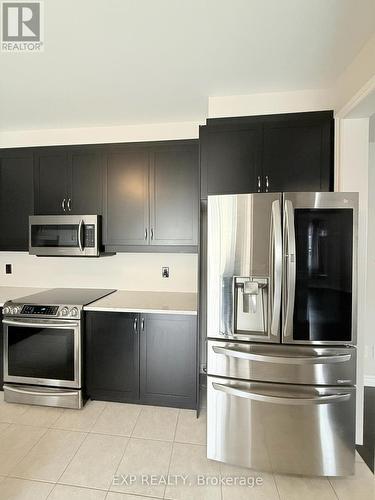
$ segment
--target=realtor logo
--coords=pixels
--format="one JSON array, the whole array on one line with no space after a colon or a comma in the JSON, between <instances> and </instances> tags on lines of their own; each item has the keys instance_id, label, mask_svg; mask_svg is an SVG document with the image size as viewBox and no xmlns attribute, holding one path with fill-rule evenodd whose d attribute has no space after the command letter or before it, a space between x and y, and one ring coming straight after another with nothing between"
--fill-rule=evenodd
<instances>
[{"instance_id":1,"label":"realtor logo","mask_svg":"<svg viewBox=\"0 0 375 500\"><path fill-rule=\"evenodd\" d=\"M15 1L3 1L1 4L1 13L2 17L1 50L4 52L40 52L44 50L43 29L43 4L39 1L25 1L21 2Z\"/></svg>"}]
</instances>

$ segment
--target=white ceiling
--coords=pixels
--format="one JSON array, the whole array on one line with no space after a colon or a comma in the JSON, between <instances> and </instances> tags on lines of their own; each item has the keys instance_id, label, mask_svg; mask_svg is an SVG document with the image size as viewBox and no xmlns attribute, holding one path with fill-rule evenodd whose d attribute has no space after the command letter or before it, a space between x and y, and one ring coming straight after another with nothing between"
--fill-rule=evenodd
<instances>
[{"instance_id":1,"label":"white ceiling","mask_svg":"<svg viewBox=\"0 0 375 500\"><path fill-rule=\"evenodd\" d=\"M202 121L207 116L207 96L242 94L258 92L321 88L329 86L351 61L375 30L375 0L73 0L45 0L45 52L40 54L0 54L0 130L114 125L177 121Z\"/></svg>"}]
</instances>

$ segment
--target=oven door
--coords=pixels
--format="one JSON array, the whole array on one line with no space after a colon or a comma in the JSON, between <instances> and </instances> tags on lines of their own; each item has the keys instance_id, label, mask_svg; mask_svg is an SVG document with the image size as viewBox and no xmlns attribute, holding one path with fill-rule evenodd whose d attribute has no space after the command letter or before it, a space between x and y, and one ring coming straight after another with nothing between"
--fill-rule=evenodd
<instances>
[{"instance_id":1,"label":"oven door","mask_svg":"<svg viewBox=\"0 0 375 500\"><path fill-rule=\"evenodd\" d=\"M5 318L3 322L4 328L4 382L18 383L47 386L70 388L81 388L81 330L79 321Z\"/></svg>"},{"instance_id":2,"label":"oven door","mask_svg":"<svg viewBox=\"0 0 375 500\"><path fill-rule=\"evenodd\" d=\"M62 215L64 216L29 216L29 253L33 255L44 256L99 256L98 240L99 242L98 233L99 229L98 224L99 219L98 215L80 216Z\"/></svg>"}]
</instances>

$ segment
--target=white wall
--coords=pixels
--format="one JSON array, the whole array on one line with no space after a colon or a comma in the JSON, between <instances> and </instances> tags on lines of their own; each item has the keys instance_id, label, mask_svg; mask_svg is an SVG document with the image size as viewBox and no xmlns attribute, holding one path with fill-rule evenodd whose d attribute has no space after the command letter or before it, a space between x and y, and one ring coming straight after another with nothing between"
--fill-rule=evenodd
<instances>
[{"instance_id":1,"label":"white wall","mask_svg":"<svg viewBox=\"0 0 375 500\"><path fill-rule=\"evenodd\" d=\"M35 257L22 252L0 252L0 286L65 287L105 287L130 290L197 292L197 254L139 254L125 253L97 258L81 258ZM170 269L170 278L161 278L161 269L167 265ZM13 274L5 275L5 266L8 262L13 265Z\"/></svg>"},{"instance_id":2,"label":"white wall","mask_svg":"<svg viewBox=\"0 0 375 500\"><path fill-rule=\"evenodd\" d=\"M23 130L7 131L0 131L0 148L39 146L61 145L70 144L85 144L104 143L127 142L191 139L199 137L199 123L195 122L179 122L177 123L161 123L127 126L99 127L60 129Z\"/></svg>"},{"instance_id":3,"label":"white wall","mask_svg":"<svg viewBox=\"0 0 375 500\"><path fill-rule=\"evenodd\" d=\"M304 90L289 92L279 92L245 95L239 95L216 97L209 97L208 114L210 118L230 116L244 116L268 114L301 112L308 111L326 110L334 108L334 97L331 90Z\"/></svg>"}]
</instances>

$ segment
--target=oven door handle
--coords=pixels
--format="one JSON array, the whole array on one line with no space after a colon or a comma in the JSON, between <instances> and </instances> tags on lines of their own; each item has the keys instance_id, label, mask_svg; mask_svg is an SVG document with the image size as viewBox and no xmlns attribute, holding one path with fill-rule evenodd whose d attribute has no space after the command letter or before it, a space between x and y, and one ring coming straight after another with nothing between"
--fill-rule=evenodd
<instances>
[{"instance_id":1,"label":"oven door handle","mask_svg":"<svg viewBox=\"0 0 375 500\"><path fill-rule=\"evenodd\" d=\"M6 325L24 327L49 328L68 329L73 329L71 328L79 326L77 322L73 322L53 323L42 323L23 321L13 320L9 319L5 319L1 322Z\"/></svg>"},{"instance_id":2,"label":"oven door handle","mask_svg":"<svg viewBox=\"0 0 375 500\"><path fill-rule=\"evenodd\" d=\"M38 391L31 389L26 389L28 390L21 389L7 385L5 383L4 387L9 391L10 391L23 394L29 394L40 396L70 396L75 393L78 393L78 391L60 392L55 392L45 391L47 392Z\"/></svg>"}]
</instances>

